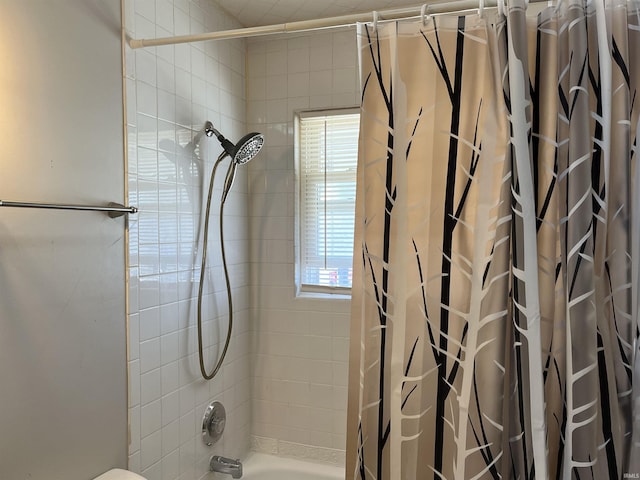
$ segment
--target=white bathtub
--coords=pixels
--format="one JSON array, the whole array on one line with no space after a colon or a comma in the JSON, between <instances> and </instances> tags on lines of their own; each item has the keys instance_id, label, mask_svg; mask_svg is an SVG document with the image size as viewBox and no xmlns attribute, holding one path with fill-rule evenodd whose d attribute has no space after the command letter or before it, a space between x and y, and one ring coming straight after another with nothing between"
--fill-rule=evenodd
<instances>
[{"instance_id":1,"label":"white bathtub","mask_svg":"<svg viewBox=\"0 0 640 480\"><path fill-rule=\"evenodd\" d=\"M243 473L242 480L345 480L344 468L335 466L292 459L280 457L254 452L251 452L246 458L243 463Z\"/></svg>"}]
</instances>

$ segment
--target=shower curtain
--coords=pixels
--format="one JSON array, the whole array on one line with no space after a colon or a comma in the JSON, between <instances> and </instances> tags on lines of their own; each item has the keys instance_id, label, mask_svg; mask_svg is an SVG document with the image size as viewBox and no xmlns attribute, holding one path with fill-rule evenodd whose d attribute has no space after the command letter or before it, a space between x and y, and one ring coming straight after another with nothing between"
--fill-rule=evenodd
<instances>
[{"instance_id":1,"label":"shower curtain","mask_svg":"<svg viewBox=\"0 0 640 480\"><path fill-rule=\"evenodd\" d=\"M640 3L567 0L527 18L525 0L515 0L493 18L475 13L377 25L358 25L362 95L352 302L347 478L380 480L457 479L599 479L640 478L638 435L640 409L635 355L638 333L638 261L640 257L640 171L636 168L640 85Z\"/></svg>"}]
</instances>

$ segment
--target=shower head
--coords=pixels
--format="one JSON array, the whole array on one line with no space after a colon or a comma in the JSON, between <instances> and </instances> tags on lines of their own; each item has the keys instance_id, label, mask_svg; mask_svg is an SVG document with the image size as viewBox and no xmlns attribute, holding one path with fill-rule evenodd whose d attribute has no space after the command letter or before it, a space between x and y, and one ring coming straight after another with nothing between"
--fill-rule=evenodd
<instances>
[{"instance_id":1,"label":"shower head","mask_svg":"<svg viewBox=\"0 0 640 480\"><path fill-rule=\"evenodd\" d=\"M232 155L233 161L239 165L245 164L254 158L260 151L264 143L264 137L261 133L253 132L246 135L239 140L235 146L235 153Z\"/></svg>"},{"instance_id":2,"label":"shower head","mask_svg":"<svg viewBox=\"0 0 640 480\"><path fill-rule=\"evenodd\" d=\"M243 136L235 145L227 139L208 122L212 134L215 134L224 149L224 152L220 159L229 154L232 160L227 173L224 184L222 198L222 203L224 203L230 191L236 175L237 166L245 164L254 158L259 152L264 144L264 138L263 134L255 132L249 133Z\"/></svg>"},{"instance_id":3,"label":"shower head","mask_svg":"<svg viewBox=\"0 0 640 480\"><path fill-rule=\"evenodd\" d=\"M226 153L232 158L232 162L239 165L245 164L256 156L261 149L264 143L264 137L262 134L255 132L250 133L244 136L235 144L234 144L226 138L210 124L210 129L212 134L215 134Z\"/></svg>"}]
</instances>

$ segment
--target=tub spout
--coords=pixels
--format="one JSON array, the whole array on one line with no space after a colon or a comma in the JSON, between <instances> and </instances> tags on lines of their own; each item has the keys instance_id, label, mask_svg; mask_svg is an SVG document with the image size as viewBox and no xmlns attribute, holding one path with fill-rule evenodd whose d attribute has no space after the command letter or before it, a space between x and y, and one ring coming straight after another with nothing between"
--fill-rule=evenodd
<instances>
[{"instance_id":1,"label":"tub spout","mask_svg":"<svg viewBox=\"0 0 640 480\"><path fill-rule=\"evenodd\" d=\"M212 471L231 475L233 479L238 479L242 477L243 472L242 468L242 464L239 460L235 460L227 458L220 456L212 456L210 460L210 470Z\"/></svg>"}]
</instances>

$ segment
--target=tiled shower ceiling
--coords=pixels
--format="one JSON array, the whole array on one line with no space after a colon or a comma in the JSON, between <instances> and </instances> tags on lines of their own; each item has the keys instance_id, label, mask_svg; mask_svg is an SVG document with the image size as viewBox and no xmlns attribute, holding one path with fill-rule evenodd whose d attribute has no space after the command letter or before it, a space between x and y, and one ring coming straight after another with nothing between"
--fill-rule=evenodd
<instances>
[{"instance_id":1,"label":"tiled shower ceiling","mask_svg":"<svg viewBox=\"0 0 640 480\"><path fill-rule=\"evenodd\" d=\"M247 27L285 23L297 21L345 15L350 14L405 7L420 4L415 0L217 0L217 3Z\"/></svg>"}]
</instances>

